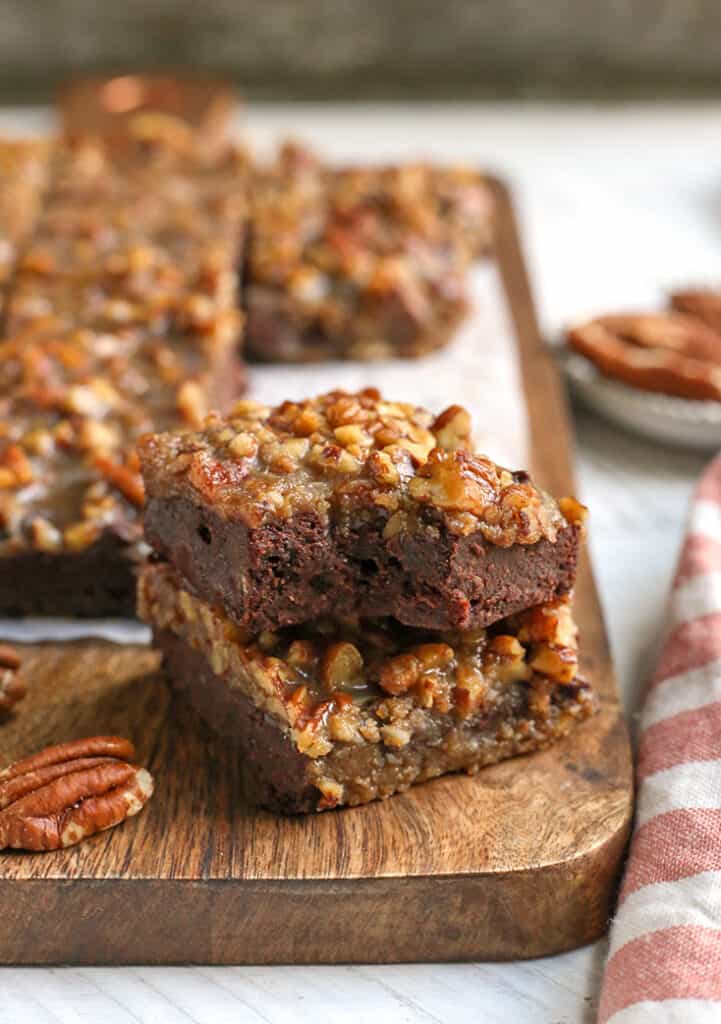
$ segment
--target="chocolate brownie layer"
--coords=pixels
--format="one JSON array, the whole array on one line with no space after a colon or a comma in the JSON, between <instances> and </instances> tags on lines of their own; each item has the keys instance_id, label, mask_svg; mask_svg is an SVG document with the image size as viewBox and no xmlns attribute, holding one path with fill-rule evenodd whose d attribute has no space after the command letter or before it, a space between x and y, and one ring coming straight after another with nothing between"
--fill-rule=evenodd
<instances>
[{"instance_id":1,"label":"chocolate brownie layer","mask_svg":"<svg viewBox=\"0 0 721 1024\"><path fill-rule=\"evenodd\" d=\"M145 536L156 552L176 566L196 593L223 608L236 623L255 631L294 624L319 615L374 618L391 616L406 624L428 629L467 629L487 625L514 612L551 600L572 588L576 573L580 533L578 526L566 525L553 543L543 538L534 545L500 548L488 543L481 535L457 536L444 529L441 521L430 513L411 536L384 537L384 519L337 526L308 514L295 516L282 526L272 522L255 530L224 518L212 509L180 498L162 501L150 499L145 516Z\"/></svg>"},{"instance_id":2,"label":"chocolate brownie layer","mask_svg":"<svg viewBox=\"0 0 721 1024\"><path fill-rule=\"evenodd\" d=\"M377 361L392 358L419 358L448 345L468 311L468 304L459 287L456 295L443 301L439 299L422 319L402 294L388 296L375 310L368 338L343 342L341 336L348 339L349 329L333 333L323 328L317 319L299 312L289 294L258 285L250 285L244 290L244 302L246 317L246 354L249 360L260 362L305 363L339 360Z\"/></svg>"},{"instance_id":3,"label":"chocolate brownie layer","mask_svg":"<svg viewBox=\"0 0 721 1024\"><path fill-rule=\"evenodd\" d=\"M320 810L344 804L353 805L388 796L418 782L457 770L475 771L487 764L539 748L565 734L574 722L590 715L594 705L588 687L577 679L576 631L566 600L535 608L473 635L425 633L387 622L333 624L324 622L251 638L239 631L215 609L189 594L167 566L143 569L140 585L140 613L152 625L170 680L220 733L239 745L258 801L281 812Z\"/></svg>"},{"instance_id":4,"label":"chocolate brownie layer","mask_svg":"<svg viewBox=\"0 0 721 1024\"><path fill-rule=\"evenodd\" d=\"M336 392L269 410L249 402L238 403L227 420L209 416L203 432L146 437L140 447L146 491L145 536L157 553L177 567L196 593L221 606L235 622L254 631L301 622L319 615L379 617L389 615L408 625L437 629L465 629L484 625L513 612L550 600L572 588L584 510L572 499L562 499L561 506L537 489L524 472L513 473L468 450L471 417L461 407L452 407L434 420L431 414L409 405L384 401L374 390L352 394Z\"/></svg>"},{"instance_id":5,"label":"chocolate brownie layer","mask_svg":"<svg viewBox=\"0 0 721 1024\"><path fill-rule=\"evenodd\" d=\"M316 810L321 794L306 776L307 760L291 743L287 734L271 716L258 707L243 693L230 687L214 673L208 660L169 631L153 630L153 645L162 652L164 669L171 684L215 731L236 746L245 768L249 795L254 802L278 813L293 814Z\"/></svg>"}]
</instances>

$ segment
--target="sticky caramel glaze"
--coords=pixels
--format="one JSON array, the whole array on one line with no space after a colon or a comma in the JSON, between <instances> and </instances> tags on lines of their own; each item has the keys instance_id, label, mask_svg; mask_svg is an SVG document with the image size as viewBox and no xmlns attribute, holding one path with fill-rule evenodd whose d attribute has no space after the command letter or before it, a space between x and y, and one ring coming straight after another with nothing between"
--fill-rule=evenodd
<instances>
[{"instance_id":1,"label":"sticky caramel glaze","mask_svg":"<svg viewBox=\"0 0 721 1024\"><path fill-rule=\"evenodd\" d=\"M239 519L252 529L274 519L286 519L307 510L322 519L351 520L366 508L386 517L385 538L413 530L414 521L427 509L437 510L450 531L463 536L478 531L486 541L502 547L555 539L568 524L582 521L585 510L572 499L564 499L562 507L534 486L527 473L507 471L484 456L470 452L471 419L466 409L454 405L436 417L420 407L384 400L374 388L355 393L335 391L299 402L285 402L274 409L241 400L226 418L211 415L199 432L144 438L140 451L149 496L160 501L170 496L189 495L229 519Z\"/></svg>"},{"instance_id":2,"label":"sticky caramel glaze","mask_svg":"<svg viewBox=\"0 0 721 1024\"><path fill-rule=\"evenodd\" d=\"M404 628L393 622L323 623L249 636L219 612L184 589L172 569L164 565L149 565L142 572L139 590L139 613L176 653L170 670L182 676L182 649L202 666L206 689L221 690L218 700L239 703L252 718L262 713L285 736L296 764L318 790L322 807L373 799L446 771L475 770L486 763L542 746L591 713L594 704L588 686L578 679L576 632L568 598L518 615L487 630L445 635Z\"/></svg>"}]
</instances>

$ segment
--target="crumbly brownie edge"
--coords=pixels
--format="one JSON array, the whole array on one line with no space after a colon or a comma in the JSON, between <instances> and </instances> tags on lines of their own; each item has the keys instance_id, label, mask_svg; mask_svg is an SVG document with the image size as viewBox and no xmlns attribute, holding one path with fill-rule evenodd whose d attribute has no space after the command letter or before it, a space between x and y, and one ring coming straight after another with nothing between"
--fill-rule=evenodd
<instances>
[{"instance_id":1,"label":"crumbly brownie edge","mask_svg":"<svg viewBox=\"0 0 721 1024\"><path fill-rule=\"evenodd\" d=\"M532 718L527 701L527 689L519 683L510 690L508 705L487 718L481 738L478 724L457 724L448 716L446 734L485 739L480 750L476 744L474 757L462 745L446 749L412 742L403 748L386 751L381 745L346 746L322 759L314 760L298 752L284 727L214 672L206 657L169 630L154 629L154 645L162 652L164 667L172 686L217 733L231 741L243 760L249 794L256 803L279 814L296 814L326 810L334 806L355 806L405 791L413 785L449 773L465 771L471 774L486 766L545 748L567 734L576 722L584 719L593 711L591 702L579 703L579 686L557 686L553 698L557 713L545 729L531 738L514 736L514 726ZM343 787L345 797L341 804L333 805L315 783L319 782L327 791L329 784ZM499 738L498 732L505 725L508 738Z\"/></svg>"},{"instance_id":2,"label":"crumbly brownie edge","mask_svg":"<svg viewBox=\"0 0 721 1024\"><path fill-rule=\"evenodd\" d=\"M224 608L230 619L254 631L299 623L311 617L331 614L372 618L391 616L408 625L437 630L467 629L486 626L508 615L552 599L571 589L575 578L581 530L572 524L561 530L555 543L543 538L535 544L502 548L487 543L478 535L456 536L430 522L425 532L384 539L382 524L359 523L358 530L334 535L314 514L299 515L279 525L267 524L251 531L242 523L227 520L212 509L179 497L149 499L144 522L147 541L160 555L172 563L198 595Z\"/></svg>"},{"instance_id":3,"label":"crumbly brownie edge","mask_svg":"<svg viewBox=\"0 0 721 1024\"><path fill-rule=\"evenodd\" d=\"M192 648L170 630L155 629L153 633L153 646L162 652L164 669L171 685L217 733L236 747L243 760L248 793L254 802L277 812L291 814L314 811L321 795L307 777L308 759L297 750L279 724L237 689L232 689L214 673L205 656Z\"/></svg>"}]
</instances>

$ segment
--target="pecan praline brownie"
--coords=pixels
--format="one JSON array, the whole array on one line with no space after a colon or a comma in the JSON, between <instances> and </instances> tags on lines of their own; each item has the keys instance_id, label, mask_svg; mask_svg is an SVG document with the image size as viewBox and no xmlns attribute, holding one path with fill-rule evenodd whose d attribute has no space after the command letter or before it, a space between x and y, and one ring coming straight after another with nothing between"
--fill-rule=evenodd
<instances>
[{"instance_id":1,"label":"pecan praline brownie","mask_svg":"<svg viewBox=\"0 0 721 1024\"><path fill-rule=\"evenodd\" d=\"M526 472L512 472L469 450L471 423L467 410L453 405L438 416L410 404L385 401L374 388L355 393L334 391L309 400L283 403L273 408L242 400L226 419L212 414L201 431L152 435L142 440L139 449L146 492L145 537L160 557L171 562L198 596L223 608L228 619L253 632L296 624L317 616L380 618L391 616L405 625L434 630L462 630L481 627L520 610L552 600L568 592L573 585L585 510L571 497L557 502L534 486Z\"/></svg>"},{"instance_id":2,"label":"pecan praline brownie","mask_svg":"<svg viewBox=\"0 0 721 1024\"><path fill-rule=\"evenodd\" d=\"M361 804L405 790L416 783L461 770L473 773L488 764L545 747L592 713L594 702L589 685L578 677L576 631L566 597L531 609L484 629L444 635L411 629L388 620L349 622L315 620L309 625L251 635L227 619L222 612L187 591L171 566L147 565L139 581L139 615L151 624L170 679L219 733L237 744L254 801L281 813L299 813Z\"/></svg>"},{"instance_id":3,"label":"pecan praline brownie","mask_svg":"<svg viewBox=\"0 0 721 1024\"><path fill-rule=\"evenodd\" d=\"M445 345L468 308L466 293L468 263L491 246L494 199L487 181L474 169L416 164L379 167L329 168L306 149L286 144L273 167L256 174L251 199L252 222L245 268L244 304L247 316L246 346L249 357L263 361L303 362L330 359L386 359L392 357L417 357Z\"/></svg>"}]
</instances>

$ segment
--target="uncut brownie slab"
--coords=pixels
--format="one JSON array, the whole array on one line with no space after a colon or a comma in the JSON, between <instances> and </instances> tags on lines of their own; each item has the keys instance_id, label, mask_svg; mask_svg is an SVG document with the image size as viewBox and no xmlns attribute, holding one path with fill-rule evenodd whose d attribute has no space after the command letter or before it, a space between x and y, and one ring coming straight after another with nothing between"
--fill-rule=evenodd
<instances>
[{"instance_id":1,"label":"uncut brownie slab","mask_svg":"<svg viewBox=\"0 0 721 1024\"><path fill-rule=\"evenodd\" d=\"M298 146L285 146L273 167L255 176L252 200L252 226L245 267L244 305L247 316L246 342L248 357L264 361L302 362L329 359L373 359L420 356L446 344L467 310L466 273L470 259L491 246L493 203L489 186L477 172L463 168L446 168L423 164L332 169Z\"/></svg>"},{"instance_id":2,"label":"uncut brownie slab","mask_svg":"<svg viewBox=\"0 0 721 1024\"><path fill-rule=\"evenodd\" d=\"M237 743L256 802L278 812L297 813L365 803L409 788L412 784L462 769L472 774L485 765L542 748L562 736L594 710L590 687L578 678L576 633L567 597L524 612L486 629L445 635L409 629L390 621L309 624L252 636L231 623L220 611L186 591L170 566L148 564L139 581L139 615L151 625L170 680L218 732Z\"/></svg>"},{"instance_id":3,"label":"uncut brownie slab","mask_svg":"<svg viewBox=\"0 0 721 1024\"><path fill-rule=\"evenodd\" d=\"M525 472L511 472L470 451L470 415L454 405L436 417L422 408L384 400L374 388L353 394L338 391L272 408L241 400L228 417L209 416L202 431L148 436L139 447L146 492L145 537L160 557L172 563L198 595L221 608L235 623L254 632L299 623L318 616L393 617L404 624L429 629L467 629L486 625L509 614L552 599L572 589L585 510L572 498L555 501L536 488Z\"/></svg>"},{"instance_id":4,"label":"uncut brownie slab","mask_svg":"<svg viewBox=\"0 0 721 1024\"><path fill-rule=\"evenodd\" d=\"M96 144L59 152L43 210L17 264L8 300L8 336L0 345L0 614L134 614L135 565L144 554L140 516L144 496L135 446L137 436L151 429L198 427L210 408L226 406L242 389L236 285L245 218L238 156L223 156L209 163L204 155L168 149L161 140L145 141L134 156L115 162Z\"/></svg>"}]
</instances>

